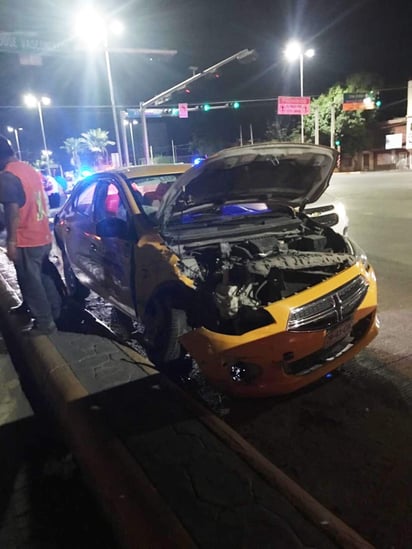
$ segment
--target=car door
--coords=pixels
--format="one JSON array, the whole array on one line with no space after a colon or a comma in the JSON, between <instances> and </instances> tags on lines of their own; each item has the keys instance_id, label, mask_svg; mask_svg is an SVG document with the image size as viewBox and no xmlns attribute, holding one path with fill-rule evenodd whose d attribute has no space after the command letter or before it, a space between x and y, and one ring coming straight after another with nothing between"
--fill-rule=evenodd
<instances>
[{"instance_id":1,"label":"car door","mask_svg":"<svg viewBox=\"0 0 412 549\"><path fill-rule=\"evenodd\" d=\"M93 213L93 201L97 186L97 179L89 179L82 184L76 190L70 201L70 207L66 207L63 214L60 217L60 232L64 245L64 250L73 272L80 282L88 287L93 287L94 275L90 258L91 247L95 233L95 225Z\"/></svg>"},{"instance_id":2,"label":"car door","mask_svg":"<svg viewBox=\"0 0 412 549\"><path fill-rule=\"evenodd\" d=\"M94 265L93 271L97 276L95 283L99 294L104 296L127 315L134 316L135 311L132 287L132 258L135 241L133 237L133 226L130 208L120 182L113 177L102 177L99 181L94 200L94 215L97 237L92 247L91 258ZM107 227L117 228L111 233L107 231Z\"/></svg>"}]
</instances>

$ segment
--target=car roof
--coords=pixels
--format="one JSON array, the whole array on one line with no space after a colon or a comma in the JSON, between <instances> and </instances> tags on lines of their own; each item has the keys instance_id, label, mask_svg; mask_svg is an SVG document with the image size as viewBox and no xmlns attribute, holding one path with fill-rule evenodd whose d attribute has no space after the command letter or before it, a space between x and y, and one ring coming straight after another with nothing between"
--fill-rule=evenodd
<instances>
[{"instance_id":1,"label":"car roof","mask_svg":"<svg viewBox=\"0 0 412 549\"><path fill-rule=\"evenodd\" d=\"M169 163L170 164L163 163L165 164L141 165L135 166L131 166L117 170L115 170L125 176L127 179L133 178L151 176L171 174L181 174L188 170L192 165L188 163L179 163L175 164Z\"/></svg>"}]
</instances>

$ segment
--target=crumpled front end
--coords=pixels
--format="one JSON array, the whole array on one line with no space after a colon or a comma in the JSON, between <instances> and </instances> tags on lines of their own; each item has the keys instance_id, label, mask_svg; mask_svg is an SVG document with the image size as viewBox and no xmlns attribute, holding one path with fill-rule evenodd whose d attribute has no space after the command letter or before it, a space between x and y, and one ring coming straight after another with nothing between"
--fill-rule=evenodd
<instances>
[{"instance_id":1,"label":"crumpled front end","mask_svg":"<svg viewBox=\"0 0 412 549\"><path fill-rule=\"evenodd\" d=\"M377 335L378 330L376 278L372 267L357 263L329 279L294 295L268 305L264 309L272 318L274 322L238 335L223 334L203 327L191 331L181 337L180 341L196 361L207 379L223 391L236 396L261 397L287 393L297 390L315 381L351 359Z\"/></svg>"}]
</instances>

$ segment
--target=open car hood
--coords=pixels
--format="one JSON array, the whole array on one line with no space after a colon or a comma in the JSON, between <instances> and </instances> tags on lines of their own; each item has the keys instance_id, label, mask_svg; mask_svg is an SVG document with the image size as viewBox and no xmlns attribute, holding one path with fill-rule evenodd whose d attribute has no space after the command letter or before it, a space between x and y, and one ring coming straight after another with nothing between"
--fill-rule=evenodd
<instances>
[{"instance_id":1,"label":"open car hood","mask_svg":"<svg viewBox=\"0 0 412 549\"><path fill-rule=\"evenodd\" d=\"M256 202L277 203L294 207L303 207L308 203L316 201L327 188L336 163L337 152L327 147L313 145L282 143L280 144L260 144L223 150L190 169L177 180L166 193L160 205L157 216L160 225L164 227L172 216L199 208L227 204L238 204Z\"/></svg>"}]
</instances>

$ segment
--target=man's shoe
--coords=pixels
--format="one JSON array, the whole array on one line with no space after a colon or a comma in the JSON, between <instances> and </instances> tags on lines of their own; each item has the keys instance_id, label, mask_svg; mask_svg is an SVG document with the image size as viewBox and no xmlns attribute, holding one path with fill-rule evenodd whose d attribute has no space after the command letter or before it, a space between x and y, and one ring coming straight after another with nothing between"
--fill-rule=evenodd
<instances>
[{"instance_id":1,"label":"man's shoe","mask_svg":"<svg viewBox=\"0 0 412 549\"><path fill-rule=\"evenodd\" d=\"M9 314L12 315L25 315L27 316L31 314L30 310L27 305L23 302L19 304L19 305L11 307L9 310Z\"/></svg>"},{"instance_id":2,"label":"man's shoe","mask_svg":"<svg viewBox=\"0 0 412 549\"><path fill-rule=\"evenodd\" d=\"M46 325L40 325L36 322L31 325L26 326L22 329L22 333L30 337L37 337L43 335L47 336L52 334L56 332L57 330L56 324L53 321Z\"/></svg>"}]
</instances>

